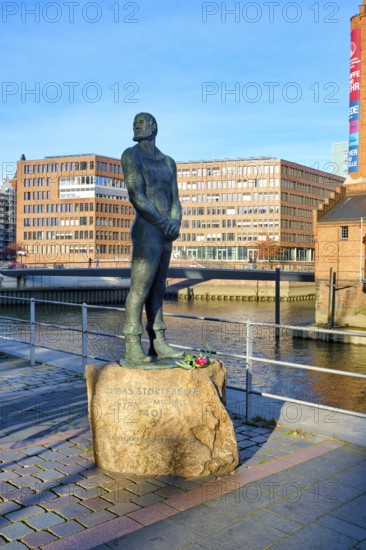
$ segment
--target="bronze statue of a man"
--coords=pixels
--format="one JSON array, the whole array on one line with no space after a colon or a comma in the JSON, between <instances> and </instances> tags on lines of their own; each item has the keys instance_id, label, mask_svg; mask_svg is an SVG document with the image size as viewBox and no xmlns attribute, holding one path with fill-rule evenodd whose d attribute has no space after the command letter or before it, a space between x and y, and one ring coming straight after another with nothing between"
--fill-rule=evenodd
<instances>
[{"instance_id":1,"label":"bronze statue of a man","mask_svg":"<svg viewBox=\"0 0 366 550\"><path fill-rule=\"evenodd\" d=\"M129 198L136 211L136 215L131 230L133 247L131 281L130 291L126 303L126 322L124 327L125 343L125 359L126 363L143 364L151 362L154 355L160 358L177 358L184 355L167 344L165 337L166 326L163 320L162 308L166 284L166 280L172 248L172 241L178 238L182 215L178 192L176 173L176 165L173 159L163 154L154 144L158 129L156 119L149 113L138 113L133 122L134 138L137 144L123 152L121 160ZM149 355L145 354L141 346L141 337L143 330L141 319L144 304L147 318L147 329L150 341Z\"/></svg>"}]
</instances>

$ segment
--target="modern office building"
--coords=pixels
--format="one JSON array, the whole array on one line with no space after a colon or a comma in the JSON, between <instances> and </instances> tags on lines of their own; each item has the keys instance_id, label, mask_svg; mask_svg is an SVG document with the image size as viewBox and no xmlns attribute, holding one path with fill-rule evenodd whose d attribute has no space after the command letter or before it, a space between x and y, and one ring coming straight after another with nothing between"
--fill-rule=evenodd
<instances>
[{"instance_id":1,"label":"modern office building","mask_svg":"<svg viewBox=\"0 0 366 550\"><path fill-rule=\"evenodd\" d=\"M7 257L6 250L9 245L14 242L16 237L15 233L16 211L16 196L15 189L11 184L9 178L6 178L0 185L0 259L3 260L9 259Z\"/></svg>"},{"instance_id":2,"label":"modern office building","mask_svg":"<svg viewBox=\"0 0 366 550\"><path fill-rule=\"evenodd\" d=\"M272 257L286 261L314 261L314 253L312 211L343 183L343 179L334 175L279 159L257 158L177 163L177 178L183 213L181 235L174 245L173 258L185 259L238 261L258 259L258 243L265 242L273 244ZM86 263L89 258L105 261L118 261L128 258L131 252L130 229L135 210L129 202L119 159L88 154L18 161L15 181L17 192L17 226L16 241L26 253L23 261L28 264L69 263Z\"/></svg>"},{"instance_id":3,"label":"modern office building","mask_svg":"<svg viewBox=\"0 0 366 550\"><path fill-rule=\"evenodd\" d=\"M77 155L46 157L42 159L18 161L15 183L17 192L17 218L16 241L26 253L23 261L28 264L69 263L87 263L88 259L111 260L117 261L125 259L131 254L130 228L134 210L129 201L123 178L120 159L92 154Z\"/></svg>"},{"instance_id":4,"label":"modern office building","mask_svg":"<svg viewBox=\"0 0 366 550\"><path fill-rule=\"evenodd\" d=\"M255 261L258 257L258 243L266 241L273 243L273 249L278 248L278 256L286 261L314 261L314 249L312 211L341 185L344 179L335 175L276 158L259 157L246 159L229 159L213 161L181 162L177 163L177 175L179 191L183 209L183 220L180 239L175 242L174 257L182 259L213 260L230 260L234 261L251 260Z\"/></svg>"},{"instance_id":5,"label":"modern office building","mask_svg":"<svg viewBox=\"0 0 366 550\"><path fill-rule=\"evenodd\" d=\"M363 5L359 6L359 13L351 19L350 98L349 123L349 151L348 174L341 192L336 194L329 202L321 207L314 215L316 244L317 250L315 270L317 289L316 321L323 324L327 323L345 326L366 327L366 143L366 80L362 76L366 76L366 0L363 0Z\"/></svg>"},{"instance_id":6,"label":"modern office building","mask_svg":"<svg viewBox=\"0 0 366 550\"><path fill-rule=\"evenodd\" d=\"M339 142L332 144L332 153L331 172L344 178L346 178L348 174L348 152L349 146L348 142Z\"/></svg>"}]
</instances>

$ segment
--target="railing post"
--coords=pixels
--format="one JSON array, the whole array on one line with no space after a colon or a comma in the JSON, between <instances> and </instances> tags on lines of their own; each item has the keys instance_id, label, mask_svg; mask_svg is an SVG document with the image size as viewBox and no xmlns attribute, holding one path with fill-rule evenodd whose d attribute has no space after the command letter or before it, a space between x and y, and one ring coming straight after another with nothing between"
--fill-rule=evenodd
<instances>
[{"instance_id":1,"label":"railing post","mask_svg":"<svg viewBox=\"0 0 366 550\"><path fill-rule=\"evenodd\" d=\"M246 422L250 422L249 421L251 417L252 385L252 365L253 343L253 327L249 322L247 325L247 330L246 353Z\"/></svg>"},{"instance_id":2,"label":"railing post","mask_svg":"<svg viewBox=\"0 0 366 550\"><path fill-rule=\"evenodd\" d=\"M87 340L88 334L87 335L88 327L88 317L87 304L83 303L82 306L82 366L83 378L85 378L85 371L87 360L87 352L88 344Z\"/></svg>"},{"instance_id":3,"label":"railing post","mask_svg":"<svg viewBox=\"0 0 366 550\"><path fill-rule=\"evenodd\" d=\"M35 299L31 297L30 304L30 358L31 366L35 366L35 345L36 341L35 320L36 322L35 313Z\"/></svg>"}]
</instances>

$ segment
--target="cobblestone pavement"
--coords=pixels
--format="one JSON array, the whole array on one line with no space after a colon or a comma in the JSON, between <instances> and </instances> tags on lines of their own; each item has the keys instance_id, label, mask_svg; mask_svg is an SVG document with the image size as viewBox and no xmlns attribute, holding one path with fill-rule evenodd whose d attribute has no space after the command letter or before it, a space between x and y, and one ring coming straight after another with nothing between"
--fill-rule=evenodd
<instances>
[{"instance_id":1,"label":"cobblestone pavement","mask_svg":"<svg viewBox=\"0 0 366 550\"><path fill-rule=\"evenodd\" d=\"M235 415L233 419L240 451L241 465L235 472L222 478L188 479L161 476L151 477L112 474L95 467L91 451L91 436L88 425L85 381L75 373L47 365L29 366L29 361L0 354L0 372L2 380L0 395L0 545L9 550L36 548L51 550L68 549L170 549L229 549L299 548L366 549L366 448L322 436L292 431L287 428L248 425Z\"/></svg>"}]
</instances>

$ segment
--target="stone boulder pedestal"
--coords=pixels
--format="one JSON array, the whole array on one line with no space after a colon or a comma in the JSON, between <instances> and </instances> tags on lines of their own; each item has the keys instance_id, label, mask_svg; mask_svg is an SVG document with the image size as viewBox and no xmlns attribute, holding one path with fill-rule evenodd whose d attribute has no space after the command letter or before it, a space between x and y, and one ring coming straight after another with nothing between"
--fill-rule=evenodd
<instances>
[{"instance_id":1,"label":"stone boulder pedestal","mask_svg":"<svg viewBox=\"0 0 366 550\"><path fill-rule=\"evenodd\" d=\"M88 364L86 371L90 425L92 430L94 459L98 466L108 471L144 475L166 475L188 477L208 476L212 474L223 475L232 471L238 464L238 449L233 426L225 407L226 370L222 362L214 361L209 367L190 370L179 368L169 368L154 370L133 369L114 363L100 366Z\"/></svg>"}]
</instances>

